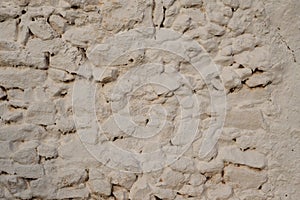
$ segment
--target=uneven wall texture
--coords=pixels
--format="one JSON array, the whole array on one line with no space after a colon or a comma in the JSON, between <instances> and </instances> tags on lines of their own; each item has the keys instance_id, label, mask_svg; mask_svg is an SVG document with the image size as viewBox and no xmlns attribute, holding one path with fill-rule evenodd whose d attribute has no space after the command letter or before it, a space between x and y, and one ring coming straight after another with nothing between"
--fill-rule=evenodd
<instances>
[{"instance_id":1,"label":"uneven wall texture","mask_svg":"<svg viewBox=\"0 0 300 200\"><path fill-rule=\"evenodd\" d=\"M298 200L300 196L300 17L300 2L295 0L1 0L0 5L0 199L108 199L127 200L165 199L222 200Z\"/></svg>"}]
</instances>

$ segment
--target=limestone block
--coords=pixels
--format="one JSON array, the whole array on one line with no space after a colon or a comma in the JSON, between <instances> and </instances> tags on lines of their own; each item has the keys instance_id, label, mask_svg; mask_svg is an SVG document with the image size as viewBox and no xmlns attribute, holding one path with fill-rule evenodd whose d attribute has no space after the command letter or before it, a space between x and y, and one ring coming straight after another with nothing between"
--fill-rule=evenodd
<instances>
[{"instance_id":1,"label":"limestone block","mask_svg":"<svg viewBox=\"0 0 300 200\"><path fill-rule=\"evenodd\" d=\"M219 185L215 185L208 188L207 193L208 198L212 200L224 200L230 198L233 193L232 187L230 185L222 184L217 184Z\"/></svg>"},{"instance_id":2,"label":"limestone block","mask_svg":"<svg viewBox=\"0 0 300 200\"><path fill-rule=\"evenodd\" d=\"M252 170L245 167L239 167L229 166L224 169L225 172L224 177L224 178L226 182L228 182L232 183L234 187L246 189L253 188L257 188L267 181L267 177L265 173Z\"/></svg>"},{"instance_id":3,"label":"limestone block","mask_svg":"<svg viewBox=\"0 0 300 200\"><path fill-rule=\"evenodd\" d=\"M19 6L15 5L13 2L7 1L3 1L2 3L1 1L0 10L0 22L4 21L5 20L10 18L14 18L21 14L21 10Z\"/></svg>"},{"instance_id":4,"label":"limestone block","mask_svg":"<svg viewBox=\"0 0 300 200\"><path fill-rule=\"evenodd\" d=\"M37 180L32 180L30 183L30 187L33 195L35 196L39 196L46 199L54 199L56 198L57 190L57 186L53 183L52 182L52 178L50 177L44 176L44 177L36 179ZM43 192L41 194L41 191L45 191Z\"/></svg>"},{"instance_id":5,"label":"limestone block","mask_svg":"<svg viewBox=\"0 0 300 200\"><path fill-rule=\"evenodd\" d=\"M92 192L101 195L109 196L111 194L112 190L112 184L108 181L110 180L104 179L96 179L92 180L88 182L89 186L90 187Z\"/></svg>"},{"instance_id":6,"label":"limestone block","mask_svg":"<svg viewBox=\"0 0 300 200\"><path fill-rule=\"evenodd\" d=\"M147 178L144 176L140 177L139 177L135 183L133 185L130 191L129 198L132 199L136 200L141 199L150 200L151 190L150 186L149 186Z\"/></svg>"},{"instance_id":7,"label":"limestone block","mask_svg":"<svg viewBox=\"0 0 300 200\"><path fill-rule=\"evenodd\" d=\"M113 186L113 193L112 191L113 196L117 199L129 199L129 191L124 188L117 186Z\"/></svg>"},{"instance_id":8,"label":"limestone block","mask_svg":"<svg viewBox=\"0 0 300 200\"><path fill-rule=\"evenodd\" d=\"M245 84L251 88L257 87L259 86L263 86L263 87L267 85L272 81L271 77L264 74L255 74L250 77L249 78L246 82L247 83Z\"/></svg>"},{"instance_id":9,"label":"limestone block","mask_svg":"<svg viewBox=\"0 0 300 200\"><path fill-rule=\"evenodd\" d=\"M68 186L77 185L86 181L88 176L87 172L85 169L79 168L75 168L69 167L71 168L60 168L57 170L57 174L55 177L53 181L59 188L68 187Z\"/></svg>"},{"instance_id":10,"label":"limestone block","mask_svg":"<svg viewBox=\"0 0 300 200\"><path fill-rule=\"evenodd\" d=\"M122 171L115 172L117 171L113 171L108 174L109 179L110 177L111 179L111 183L117 185L119 185L129 190L135 182L137 178L135 174L131 173L121 172Z\"/></svg>"},{"instance_id":11,"label":"limestone block","mask_svg":"<svg viewBox=\"0 0 300 200\"><path fill-rule=\"evenodd\" d=\"M201 196L204 190L204 189L203 185L199 186L185 185L183 185L183 186L178 192L181 194L193 197L197 197Z\"/></svg>"},{"instance_id":12,"label":"limestone block","mask_svg":"<svg viewBox=\"0 0 300 200\"><path fill-rule=\"evenodd\" d=\"M77 48L73 47L70 46L69 48L63 47L58 54L50 57L50 67L57 68L55 69L60 69L64 70L68 72L77 72L78 68L79 61L81 58L82 57L80 52L79 52Z\"/></svg>"},{"instance_id":13,"label":"limestone block","mask_svg":"<svg viewBox=\"0 0 300 200\"><path fill-rule=\"evenodd\" d=\"M56 199L71 199L80 198L85 199L83 198L88 198L89 194L89 192L87 188L75 188L69 187L71 188L66 187L68 188L63 188L58 190L57 192Z\"/></svg>"},{"instance_id":14,"label":"limestone block","mask_svg":"<svg viewBox=\"0 0 300 200\"><path fill-rule=\"evenodd\" d=\"M15 141L38 140L43 138L44 136L45 138L45 130L39 126L30 124L23 124L25 125L20 125L8 126L10 125L2 126L0 128L0 140L11 141Z\"/></svg>"},{"instance_id":15,"label":"limestone block","mask_svg":"<svg viewBox=\"0 0 300 200\"><path fill-rule=\"evenodd\" d=\"M54 145L55 144L42 144L37 147L37 151L40 156L47 158L56 158L58 154L57 149Z\"/></svg>"},{"instance_id":16,"label":"limestone block","mask_svg":"<svg viewBox=\"0 0 300 200\"><path fill-rule=\"evenodd\" d=\"M232 47L233 53L233 54L237 54L244 51L249 51L253 50L256 44L256 40L254 36L251 34L246 34L248 33L241 35L233 39Z\"/></svg>"},{"instance_id":17,"label":"limestone block","mask_svg":"<svg viewBox=\"0 0 300 200\"><path fill-rule=\"evenodd\" d=\"M69 28L63 35L63 39L72 43L73 45L81 47L86 47L90 45L94 42L96 41L100 34L99 35L100 30L97 31L97 28L93 26L82 26L84 27L79 27Z\"/></svg>"},{"instance_id":18,"label":"limestone block","mask_svg":"<svg viewBox=\"0 0 300 200\"><path fill-rule=\"evenodd\" d=\"M6 20L8 21L0 22L0 36L1 40L5 40L4 39L7 41L14 41L16 38L17 31L17 27L16 20Z\"/></svg>"},{"instance_id":19,"label":"limestone block","mask_svg":"<svg viewBox=\"0 0 300 200\"><path fill-rule=\"evenodd\" d=\"M228 112L227 113L225 121L225 127L232 127L236 128L253 130L263 128L265 127L263 118L261 112L258 110L251 109L239 110L235 109Z\"/></svg>"},{"instance_id":20,"label":"limestone block","mask_svg":"<svg viewBox=\"0 0 300 200\"><path fill-rule=\"evenodd\" d=\"M1 159L8 158L12 155L13 151L13 146L12 142L8 141L0 141L0 148L2 151L0 155L0 157Z\"/></svg>"},{"instance_id":21,"label":"limestone block","mask_svg":"<svg viewBox=\"0 0 300 200\"><path fill-rule=\"evenodd\" d=\"M14 175L7 175L5 176L1 176L0 178L0 182L2 186L6 187L9 191L10 193L14 194L18 192L19 191L26 190L27 186L27 185L26 181L22 178Z\"/></svg>"},{"instance_id":22,"label":"limestone block","mask_svg":"<svg viewBox=\"0 0 300 200\"><path fill-rule=\"evenodd\" d=\"M49 19L49 22L52 27L57 33L62 34L65 32L66 24L67 20L66 20L60 16L58 15L51 15Z\"/></svg>"},{"instance_id":23,"label":"limestone block","mask_svg":"<svg viewBox=\"0 0 300 200\"><path fill-rule=\"evenodd\" d=\"M48 75L52 80L57 81L66 82L74 80L76 78L71 74L70 74L65 71L52 68L51 67L48 71Z\"/></svg>"},{"instance_id":24,"label":"limestone block","mask_svg":"<svg viewBox=\"0 0 300 200\"><path fill-rule=\"evenodd\" d=\"M203 175L197 172L198 173L191 174L191 175L188 182L190 185L197 186L201 185L206 181L206 177Z\"/></svg>"},{"instance_id":25,"label":"limestone block","mask_svg":"<svg viewBox=\"0 0 300 200\"><path fill-rule=\"evenodd\" d=\"M220 149L220 152L218 156L223 160L227 162L244 165L246 165L250 167L257 168L261 169L265 167L267 163L266 164L266 159L264 155L254 150L241 151L238 147L233 146L230 146Z\"/></svg>"},{"instance_id":26,"label":"limestone block","mask_svg":"<svg viewBox=\"0 0 300 200\"><path fill-rule=\"evenodd\" d=\"M12 157L14 161L15 161L21 164L37 164L39 160L39 156L38 156L35 148L22 148L20 149L14 153Z\"/></svg>"},{"instance_id":27,"label":"limestone block","mask_svg":"<svg viewBox=\"0 0 300 200\"><path fill-rule=\"evenodd\" d=\"M201 161L200 161L196 163L197 169L202 173L216 173L221 172L224 166L224 163L219 160L215 160L215 159L209 162Z\"/></svg>"},{"instance_id":28,"label":"limestone block","mask_svg":"<svg viewBox=\"0 0 300 200\"><path fill-rule=\"evenodd\" d=\"M34 103L30 105L27 112L26 118L26 122L29 123L45 125L51 125L55 123L55 116L56 110L55 105L51 102L32 102Z\"/></svg>"},{"instance_id":29,"label":"limestone block","mask_svg":"<svg viewBox=\"0 0 300 200\"><path fill-rule=\"evenodd\" d=\"M31 165L23 165L15 164L13 167L15 171L13 172L17 175L21 177L30 178L39 178L43 176L44 174L44 170L42 166L42 165L37 164Z\"/></svg>"},{"instance_id":30,"label":"limestone block","mask_svg":"<svg viewBox=\"0 0 300 200\"><path fill-rule=\"evenodd\" d=\"M270 62L270 50L268 46L265 46L261 47L257 47L251 51L245 51L241 53L234 56L234 60L238 63L248 68L250 68L254 71L255 69L264 70L268 70L272 66Z\"/></svg>"},{"instance_id":31,"label":"limestone block","mask_svg":"<svg viewBox=\"0 0 300 200\"><path fill-rule=\"evenodd\" d=\"M232 70L228 68L224 68L222 72L221 77L226 89L229 90L233 88L239 87L241 85L241 81L237 74Z\"/></svg>"},{"instance_id":32,"label":"limestone block","mask_svg":"<svg viewBox=\"0 0 300 200\"><path fill-rule=\"evenodd\" d=\"M46 79L46 72L39 70L31 69L27 69L7 68L0 68L0 85L1 85L6 88L14 88L18 87L23 89L33 87L40 85L42 85Z\"/></svg>"},{"instance_id":33,"label":"limestone block","mask_svg":"<svg viewBox=\"0 0 300 200\"><path fill-rule=\"evenodd\" d=\"M35 21L33 21L29 24L29 28L32 33L38 37L44 40L52 39L56 36L55 32L52 28L47 22L48 21L44 20L39 19Z\"/></svg>"},{"instance_id":34,"label":"limestone block","mask_svg":"<svg viewBox=\"0 0 300 200\"><path fill-rule=\"evenodd\" d=\"M171 189L156 187L155 187L151 185L150 185L152 192L153 190L153 195L161 199L174 199L176 195L176 191L175 191Z\"/></svg>"},{"instance_id":35,"label":"limestone block","mask_svg":"<svg viewBox=\"0 0 300 200\"><path fill-rule=\"evenodd\" d=\"M166 168L160 178L162 180L161 184L168 185L168 187L174 187L179 186L184 182L185 178L183 174L179 172L173 170L169 168Z\"/></svg>"}]
</instances>

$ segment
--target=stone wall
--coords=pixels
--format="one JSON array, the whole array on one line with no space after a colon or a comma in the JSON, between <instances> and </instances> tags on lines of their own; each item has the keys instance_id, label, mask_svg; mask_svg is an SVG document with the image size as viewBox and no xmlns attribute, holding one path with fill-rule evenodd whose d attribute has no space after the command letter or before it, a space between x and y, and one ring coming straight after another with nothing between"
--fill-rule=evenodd
<instances>
[{"instance_id":1,"label":"stone wall","mask_svg":"<svg viewBox=\"0 0 300 200\"><path fill-rule=\"evenodd\" d=\"M295 0L127 0L1 0L0 7L0 199L109 199L126 200L156 199L233 200L297 200L300 196L300 125L300 73L299 69L300 51L300 23L298 19L300 3Z\"/></svg>"}]
</instances>

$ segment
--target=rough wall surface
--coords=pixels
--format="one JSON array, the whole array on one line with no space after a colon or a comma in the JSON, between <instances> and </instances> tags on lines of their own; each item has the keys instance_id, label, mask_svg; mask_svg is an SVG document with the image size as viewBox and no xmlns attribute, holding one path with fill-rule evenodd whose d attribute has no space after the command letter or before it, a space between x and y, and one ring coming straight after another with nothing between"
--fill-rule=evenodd
<instances>
[{"instance_id":1,"label":"rough wall surface","mask_svg":"<svg viewBox=\"0 0 300 200\"><path fill-rule=\"evenodd\" d=\"M134 199L261 200L296 200L300 198L300 69L300 22L299 18L300 2L296 0L114 0L1 0L0 7L0 198L7 199Z\"/></svg>"}]
</instances>

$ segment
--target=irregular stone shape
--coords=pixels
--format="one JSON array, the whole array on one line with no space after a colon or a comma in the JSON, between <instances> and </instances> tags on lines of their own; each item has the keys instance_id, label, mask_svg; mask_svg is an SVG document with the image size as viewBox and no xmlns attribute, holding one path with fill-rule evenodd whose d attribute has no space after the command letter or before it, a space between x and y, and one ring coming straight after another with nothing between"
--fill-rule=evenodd
<instances>
[{"instance_id":1,"label":"irregular stone shape","mask_svg":"<svg viewBox=\"0 0 300 200\"><path fill-rule=\"evenodd\" d=\"M264 183L267 181L267 176L264 172L260 172L246 168L247 167L239 167L229 166L224 168L224 180L233 184L235 186L234 187L246 189L253 188L258 188Z\"/></svg>"},{"instance_id":2,"label":"irregular stone shape","mask_svg":"<svg viewBox=\"0 0 300 200\"><path fill-rule=\"evenodd\" d=\"M0 25L0 30L1 30L0 34L0 38L3 39L5 38L6 41L14 41L16 39L17 29L16 20L6 20L8 21L1 22Z\"/></svg>"},{"instance_id":3,"label":"irregular stone shape","mask_svg":"<svg viewBox=\"0 0 300 200\"><path fill-rule=\"evenodd\" d=\"M226 68L224 68L221 75L222 81L224 82L225 88L229 90L233 88L239 87L241 85L241 81L238 76L233 70Z\"/></svg>"},{"instance_id":4,"label":"irregular stone shape","mask_svg":"<svg viewBox=\"0 0 300 200\"><path fill-rule=\"evenodd\" d=\"M203 175L197 172L197 173L191 175L189 179L189 182L187 182L191 185L196 186L202 185L206 180L206 177Z\"/></svg>"},{"instance_id":5,"label":"irregular stone shape","mask_svg":"<svg viewBox=\"0 0 300 200\"><path fill-rule=\"evenodd\" d=\"M250 167L262 169L263 168L266 166L266 159L264 155L254 150L241 151L238 147L232 146L228 146L230 147L225 147L220 149L219 154L220 159L224 160L224 161L233 163L237 164L246 165Z\"/></svg>"},{"instance_id":6,"label":"irregular stone shape","mask_svg":"<svg viewBox=\"0 0 300 200\"><path fill-rule=\"evenodd\" d=\"M104 179L95 179L93 180L92 180L88 182L89 186L90 187L92 192L101 195L109 196L111 194L112 190L112 185L108 180Z\"/></svg>"},{"instance_id":7,"label":"irregular stone shape","mask_svg":"<svg viewBox=\"0 0 300 200\"><path fill-rule=\"evenodd\" d=\"M183 173L178 172L173 170L169 168L165 168L163 172L161 176L160 175L160 180L159 185L167 185L172 188L172 187L177 188L175 187L180 187L184 182L185 181L185 177L184 177Z\"/></svg>"},{"instance_id":8,"label":"irregular stone shape","mask_svg":"<svg viewBox=\"0 0 300 200\"><path fill-rule=\"evenodd\" d=\"M18 125L8 126L10 125L2 126L0 128L0 140L11 141L38 140L39 140L46 136L44 135L46 134L44 129L38 126L30 124L26 124L22 125Z\"/></svg>"},{"instance_id":9,"label":"irregular stone shape","mask_svg":"<svg viewBox=\"0 0 300 200\"><path fill-rule=\"evenodd\" d=\"M55 105L51 102L33 102L33 104L29 106L26 117L26 122L29 123L37 124L42 125L50 125L55 123L55 116L56 110Z\"/></svg>"},{"instance_id":10,"label":"irregular stone shape","mask_svg":"<svg viewBox=\"0 0 300 200\"><path fill-rule=\"evenodd\" d=\"M13 153L13 149L12 149L13 147L12 142L8 141L0 141L0 146L1 152L0 157L1 159L5 158L9 158L12 154Z\"/></svg>"},{"instance_id":11,"label":"irregular stone shape","mask_svg":"<svg viewBox=\"0 0 300 200\"><path fill-rule=\"evenodd\" d=\"M89 194L89 192L87 188L77 188L79 189L74 188L70 187L72 188L63 188L58 190L56 195L56 199L71 199L80 198L84 199L88 198Z\"/></svg>"},{"instance_id":12,"label":"irregular stone shape","mask_svg":"<svg viewBox=\"0 0 300 200\"><path fill-rule=\"evenodd\" d=\"M207 191L207 195L210 200L224 200L230 198L233 193L232 187L229 185L221 184L217 184L219 185L210 186Z\"/></svg>"},{"instance_id":13,"label":"irregular stone shape","mask_svg":"<svg viewBox=\"0 0 300 200\"><path fill-rule=\"evenodd\" d=\"M256 44L256 40L254 36L250 34L243 34L233 39L232 46L232 50L233 54L237 54L244 51L252 51L254 48Z\"/></svg>"},{"instance_id":14,"label":"irregular stone shape","mask_svg":"<svg viewBox=\"0 0 300 200\"><path fill-rule=\"evenodd\" d=\"M99 36L98 34L100 31L99 29L97 32L97 28L93 26L85 26L81 27L76 27L68 29L63 35L63 39L70 42L74 45L81 47L87 47L92 43L96 41Z\"/></svg>"},{"instance_id":15,"label":"irregular stone shape","mask_svg":"<svg viewBox=\"0 0 300 200\"><path fill-rule=\"evenodd\" d=\"M48 73L49 77L55 81L67 82L70 81L74 80L76 78L71 74L70 74L65 71L52 68L51 67L48 71Z\"/></svg>"},{"instance_id":16,"label":"irregular stone shape","mask_svg":"<svg viewBox=\"0 0 300 200\"><path fill-rule=\"evenodd\" d=\"M44 157L47 158L56 158L58 154L57 149L55 146L56 145L48 144L50 145L46 144L42 144L37 147L37 151L39 155Z\"/></svg>"},{"instance_id":17,"label":"irregular stone shape","mask_svg":"<svg viewBox=\"0 0 300 200\"><path fill-rule=\"evenodd\" d=\"M0 68L0 85L1 85L6 88L21 88L23 89L33 87L40 85L42 85L46 79L46 72L44 71L33 69L28 69L20 68L22 69L12 68Z\"/></svg>"},{"instance_id":18,"label":"irregular stone shape","mask_svg":"<svg viewBox=\"0 0 300 200\"><path fill-rule=\"evenodd\" d=\"M225 127L231 127L243 129L247 129L251 130L260 129L265 127L264 122L262 115L262 113L258 110L251 109L239 110L235 110L237 109L227 112L227 113L225 121Z\"/></svg>"},{"instance_id":19,"label":"irregular stone shape","mask_svg":"<svg viewBox=\"0 0 300 200\"><path fill-rule=\"evenodd\" d=\"M9 111L5 113L2 117L2 120L6 122L7 123L15 123L22 120L23 118L23 111L13 110L14 111Z\"/></svg>"},{"instance_id":20,"label":"irregular stone shape","mask_svg":"<svg viewBox=\"0 0 300 200\"><path fill-rule=\"evenodd\" d=\"M113 188L113 192L112 192L114 197L117 199L129 199L129 192L125 189L121 187L117 186L114 186Z\"/></svg>"},{"instance_id":21,"label":"irregular stone shape","mask_svg":"<svg viewBox=\"0 0 300 200\"><path fill-rule=\"evenodd\" d=\"M14 175L5 175L0 177L0 181L1 185L6 187L9 191L11 193L15 195L18 191L26 190L27 189L27 185L26 181L22 178Z\"/></svg>"},{"instance_id":22,"label":"irregular stone shape","mask_svg":"<svg viewBox=\"0 0 300 200\"><path fill-rule=\"evenodd\" d=\"M68 135L61 141L64 144L58 147L58 154L62 159L74 162L83 162L97 165L98 164L99 164L97 160L94 158L92 156L86 149L83 145L79 138L77 136L75 137ZM73 153L76 152L76 154Z\"/></svg>"},{"instance_id":23,"label":"irregular stone shape","mask_svg":"<svg viewBox=\"0 0 300 200\"><path fill-rule=\"evenodd\" d=\"M55 179L53 181L59 188L68 187L68 186L77 185L86 181L88 176L87 172L85 169L79 168L74 168L70 167L72 168L62 168L58 169L57 174L55 177Z\"/></svg>"},{"instance_id":24,"label":"irregular stone shape","mask_svg":"<svg viewBox=\"0 0 300 200\"><path fill-rule=\"evenodd\" d=\"M238 8L240 3L239 0L223 0L221 1L225 4L223 5L229 6L236 9L237 8Z\"/></svg>"},{"instance_id":25,"label":"irregular stone shape","mask_svg":"<svg viewBox=\"0 0 300 200\"><path fill-rule=\"evenodd\" d=\"M48 21L39 19L35 21L34 21L29 24L29 28L32 33L38 37L44 40L53 39L55 36L56 35L54 30L52 28L47 22Z\"/></svg>"},{"instance_id":26,"label":"irregular stone shape","mask_svg":"<svg viewBox=\"0 0 300 200\"><path fill-rule=\"evenodd\" d=\"M239 54L235 55L234 56L234 60L238 63L248 68L250 68L253 70L257 69L266 71L270 69L272 65L270 59L271 61L270 54L270 47L266 46L262 46L264 47L257 47L251 51L245 51Z\"/></svg>"},{"instance_id":27,"label":"irregular stone shape","mask_svg":"<svg viewBox=\"0 0 300 200\"><path fill-rule=\"evenodd\" d=\"M207 26L208 33L209 33L215 36L221 36L225 34L225 30L224 27L214 23L209 23Z\"/></svg>"},{"instance_id":28,"label":"irregular stone shape","mask_svg":"<svg viewBox=\"0 0 300 200\"><path fill-rule=\"evenodd\" d=\"M21 164L37 164L39 160L39 156L38 156L35 148L22 148L20 149L14 153L13 157L12 157L14 161L15 161Z\"/></svg>"},{"instance_id":29,"label":"irregular stone shape","mask_svg":"<svg viewBox=\"0 0 300 200\"><path fill-rule=\"evenodd\" d=\"M132 199L141 199L150 200L151 190L150 185L149 187L148 181L146 176L141 176L143 177L139 177L135 183L133 185L130 191L129 198Z\"/></svg>"},{"instance_id":30,"label":"irregular stone shape","mask_svg":"<svg viewBox=\"0 0 300 200\"><path fill-rule=\"evenodd\" d=\"M182 157L180 158L172 164L170 165L170 169L171 168L176 171L181 171L188 172L192 173L195 172L195 166L193 160L190 159L186 157Z\"/></svg>"},{"instance_id":31,"label":"irregular stone shape","mask_svg":"<svg viewBox=\"0 0 300 200\"><path fill-rule=\"evenodd\" d=\"M7 2L3 1L2 3L1 1L0 10L0 22L1 22L9 18L14 18L20 15L21 14L21 10L19 6L16 5L12 2Z\"/></svg>"},{"instance_id":32,"label":"irregular stone shape","mask_svg":"<svg viewBox=\"0 0 300 200\"><path fill-rule=\"evenodd\" d=\"M191 21L191 17L187 15L178 15L175 20L172 27L175 31L181 32L181 33L187 30L190 26Z\"/></svg>"},{"instance_id":33,"label":"irregular stone shape","mask_svg":"<svg viewBox=\"0 0 300 200\"><path fill-rule=\"evenodd\" d=\"M21 177L30 178L39 178L43 176L44 174L44 170L42 166L42 165L37 164L33 165L23 165L15 164L13 167L15 171L14 173L19 176Z\"/></svg>"},{"instance_id":34,"label":"irregular stone shape","mask_svg":"<svg viewBox=\"0 0 300 200\"><path fill-rule=\"evenodd\" d=\"M235 73L238 74L239 78L243 81L248 78L252 75L252 70L248 68L237 68L239 69L234 69Z\"/></svg>"},{"instance_id":35,"label":"irregular stone shape","mask_svg":"<svg viewBox=\"0 0 300 200\"><path fill-rule=\"evenodd\" d=\"M199 186L185 185L178 191L181 194L193 197L200 197L202 194L204 190L204 186L203 185Z\"/></svg>"},{"instance_id":36,"label":"irregular stone shape","mask_svg":"<svg viewBox=\"0 0 300 200\"><path fill-rule=\"evenodd\" d=\"M224 166L224 163L219 160L215 160L215 159L209 162L201 161L200 161L196 163L196 166L199 171L203 174L204 173L216 173L221 172Z\"/></svg>"},{"instance_id":37,"label":"irregular stone shape","mask_svg":"<svg viewBox=\"0 0 300 200\"><path fill-rule=\"evenodd\" d=\"M76 73L78 69L78 64L82 57L81 53L79 52L77 48L69 46L70 47L63 47L57 55L51 56L50 59L50 67L57 68L55 69L60 69L64 70L68 72L72 72Z\"/></svg>"},{"instance_id":38,"label":"irregular stone shape","mask_svg":"<svg viewBox=\"0 0 300 200\"><path fill-rule=\"evenodd\" d=\"M251 88L252 88L260 86L264 87L265 86L271 83L272 81L271 77L264 74L254 74L246 81L246 85Z\"/></svg>"},{"instance_id":39,"label":"irregular stone shape","mask_svg":"<svg viewBox=\"0 0 300 200\"><path fill-rule=\"evenodd\" d=\"M225 7L221 4L217 4L212 2L207 4L207 10L206 12L208 16L210 22L217 23L215 24L221 25L223 26L227 24L229 20L232 15L232 11L229 7Z\"/></svg>"},{"instance_id":40,"label":"irregular stone shape","mask_svg":"<svg viewBox=\"0 0 300 200\"><path fill-rule=\"evenodd\" d=\"M9 100L10 105L11 105L15 107L22 107L20 108L26 107L28 106L28 102L25 97L24 91L23 91L20 89L11 89L7 91L7 96Z\"/></svg>"},{"instance_id":41,"label":"irregular stone shape","mask_svg":"<svg viewBox=\"0 0 300 200\"><path fill-rule=\"evenodd\" d=\"M119 185L129 190L135 182L137 178L135 174L131 173L129 173L118 171L113 171L108 174L109 179L110 177L111 179L111 183L117 185Z\"/></svg>"},{"instance_id":42,"label":"irregular stone shape","mask_svg":"<svg viewBox=\"0 0 300 200\"><path fill-rule=\"evenodd\" d=\"M174 199L176 195L176 191L171 189L168 189L157 187L150 185L153 195L161 199Z\"/></svg>"},{"instance_id":43,"label":"irregular stone shape","mask_svg":"<svg viewBox=\"0 0 300 200\"><path fill-rule=\"evenodd\" d=\"M57 186L53 183L52 182L52 177L43 176L43 177L36 180L34 180L30 181L30 188L33 195L34 196L40 196L41 198L48 199L56 199L57 190ZM45 192L40 192L43 191Z\"/></svg>"},{"instance_id":44,"label":"irregular stone shape","mask_svg":"<svg viewBox=\"0 0 300 200\"><path fill-rule=\"evenodd\" d=\"M30 65L34 66L40 69L47 69L49 66L49 60L51 55L56 55L62 47L63 43L63 41L59 38L55 38L51 40L43 40L39 38L35 38L29 40L26 46L26 54L29 54L26 58L26 62Z\"/></svg>"},{"instance_id":45,"label":"irregular stone shape","mask_svg":"<svg viewBox=\"0 0 300 200\"><path fill-rule=\"evenodd\" d=\"M67 20L58 15L51 15L49 19L49 22L52 27L57 33L62 34L65 32L66 24Z\"/></svg>"}]
</instances>

